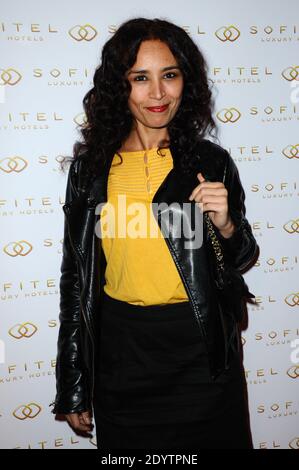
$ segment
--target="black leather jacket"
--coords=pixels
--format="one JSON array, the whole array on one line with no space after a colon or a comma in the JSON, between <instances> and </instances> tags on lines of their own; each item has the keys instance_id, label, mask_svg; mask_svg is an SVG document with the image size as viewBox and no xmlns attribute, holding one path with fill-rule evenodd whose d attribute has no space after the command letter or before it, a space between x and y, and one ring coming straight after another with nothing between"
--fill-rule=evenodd
<instances>
[{"instance_id":1,"label":"black leather jacket","mask_svg":"<svg viewBox=\"0 0 299 470\"><path fill-rule=\"evenodd\" d=\"M104 173L89 184L84 177L84 157L72 163L69 169L64 209L65 217L63 251L60 284L60 323L56 369L56 382L57 392L52 413L64 414L92 410L94 387L94 366L99 344L99 326L101 293L103 288L106 262L100 239L95 233L95 225L100 218L95 209L98 203L105 203L107 199L107 180L113 156L112 154ZM181 159L174 144L170 146L174 167L168 174L158 189L152 201L158 203L189 202L189 196L198 183L197 174L200 170L208 181L222 181L225 172L224 183L228 191L228 202L230 214L237 228L230 238L224 238L215 226L216 232L222 245L226 260L243 273L255 258L259 250L250 226L245 216L244 193L239 177L238 170L232 158L227 151L218 145L204 139L191 154L195 174L184 177L177 163ZM204 337L209 359L211 376L213 380L230 364L229 341L238 324L224 315L218 305L209 262L209 245L205 231L203 243L200 248L192 249L184 247L183 237L176 238L174 227L170 227L170 233L165 239L189 298L198 325ZM181 217L186 218L195 216L184 214L183 205L176 205L176 211L181 211ZM192 211L199 210L198 206L192 201ZM157 221L161 227L159 217Z\"/></svg>"}]
</instances>

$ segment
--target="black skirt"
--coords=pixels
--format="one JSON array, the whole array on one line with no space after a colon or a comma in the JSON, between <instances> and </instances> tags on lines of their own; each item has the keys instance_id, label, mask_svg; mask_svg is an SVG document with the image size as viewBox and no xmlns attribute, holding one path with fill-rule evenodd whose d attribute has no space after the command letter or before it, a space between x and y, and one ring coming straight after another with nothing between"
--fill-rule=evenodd
<instances>
[{"instance_id":1,"label":"black skirt","mask_svg":"<svg viewBox=\"0 0 299 470\"><path fill-rule=\"evenodd\" d=\"M101 311L99 349L97 354L94 402L94 414L97 436L98 449L182 449L186 448L205 449L252 448L248 423L248 411L246 406L244 373L239 356L235 357L230 369L222 374L214 381L210 378L206 349L189 302L148 306L139 306L113 299L104 292Z\"/></svg>"}]
</instances>

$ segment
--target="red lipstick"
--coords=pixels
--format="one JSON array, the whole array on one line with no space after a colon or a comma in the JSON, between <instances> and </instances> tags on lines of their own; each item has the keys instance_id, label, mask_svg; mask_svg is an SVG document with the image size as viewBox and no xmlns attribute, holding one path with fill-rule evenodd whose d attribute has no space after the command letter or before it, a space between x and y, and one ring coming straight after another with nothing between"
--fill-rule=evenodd
<instances>
[{"instance_id":1,"label":"red lipstick","mask_svg":"<svg viewBox=\"0 0 299 470\"><path fill-rule=\"evenodd\" d=\"M150 111L155 112L161 112L165 111L168 107L169 106L168 104L163 106L150 107L146 108Z\"/></svg>"}]
</instances>

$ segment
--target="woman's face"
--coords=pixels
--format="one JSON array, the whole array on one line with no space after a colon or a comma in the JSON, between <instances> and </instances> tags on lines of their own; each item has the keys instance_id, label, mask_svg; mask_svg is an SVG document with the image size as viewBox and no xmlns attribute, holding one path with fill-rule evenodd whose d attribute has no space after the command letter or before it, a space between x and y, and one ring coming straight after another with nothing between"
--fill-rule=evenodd
<instances>
[{"instance_id":1,"label":"woman's face","mask_svg":"<svg viewBox=\"0 0 299 470\"><path fill-rule=\"evenodd\" d=\"M152 128L159 128L167 126L178 110L181 101L183 90L183 78L182 73L174 56L166 44L158 40L146 40L141 43L137 56L137 60L131 69L128 71L127 76L132 88L128 102L129 107L138 124ZM168 107L163 108L164 104Z\"/></svg>"}]
</instances>

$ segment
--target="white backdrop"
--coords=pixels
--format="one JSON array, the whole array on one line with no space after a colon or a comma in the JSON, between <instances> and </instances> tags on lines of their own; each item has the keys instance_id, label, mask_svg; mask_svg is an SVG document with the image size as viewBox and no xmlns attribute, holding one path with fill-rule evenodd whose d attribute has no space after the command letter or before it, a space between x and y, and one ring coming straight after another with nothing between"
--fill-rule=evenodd
<instances>
[{"instance_id":1,"label":"white backdrop","mask_svg":"<svg viewBox=\"0 0 299 470\"><path fill-rule=\"evenodd\" d=\"M261 250L258 262L245 276L251 291L257 295L258 306L248 306L249 326L243 331L244 361L247 377L252 431L255 448L299 448L299 331L298 240L299 236L298 183L299 146L298 142L299 98L299 5L297 0L253 0L247 3L231 0L187 1L183 2L171 0L144 2L142 7L137 0L116 1L74 0L45 2L12 0L2 6L0 16L0 165L1 265L0 402L1 448L63 449L96 448L92 440L77 437L65 422L56 422L49 406L55 396L55 365L59 307L59 283L63 227L63 211L66 176L60 173L58 163L62 155L71 154L73 142L79 137L76 125L83 117L82 98L91 85L94 69L98 65L102 46L123 20L138 16L166 18L185 28L202 49L208 61L210 78L215 82L216 117L222 145L230 151L238 166L246 195L247 215Z\"/></svg>"}]
</instances>

